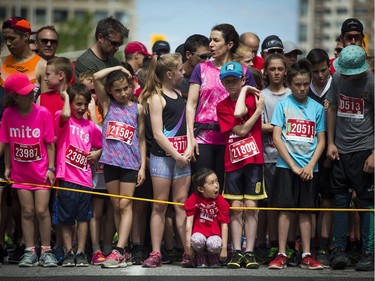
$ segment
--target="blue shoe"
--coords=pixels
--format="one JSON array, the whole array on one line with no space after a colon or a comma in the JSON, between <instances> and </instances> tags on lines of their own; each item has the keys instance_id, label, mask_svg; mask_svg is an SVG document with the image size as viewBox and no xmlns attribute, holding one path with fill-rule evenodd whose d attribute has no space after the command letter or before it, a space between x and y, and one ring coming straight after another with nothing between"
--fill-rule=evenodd
<instances>
[{"instance_id":1,"label":"blue shoe","mask_svg":"<svg viewBox=\"0 0 375 281\"><path fill-rule=\"evenodd\" d=\"M36 266L39 264L37 255L35 251L31 251L25 250L25 252L20 261L18 264L19 267L31 267Z\"/></svg>"}]
</instances>

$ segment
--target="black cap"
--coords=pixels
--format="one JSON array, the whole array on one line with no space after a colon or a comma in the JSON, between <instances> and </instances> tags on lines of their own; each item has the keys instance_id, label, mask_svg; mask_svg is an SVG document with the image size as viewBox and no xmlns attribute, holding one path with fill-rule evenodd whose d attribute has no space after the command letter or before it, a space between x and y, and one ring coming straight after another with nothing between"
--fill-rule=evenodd
<instances>
[{"instance_id":1,"label":"black cap","mask_svg":"<svg viewBox=\"0 0 375 281\"><path fill-rule=\"evenodd\" d=\"M168 42L167 41L159 40L155 42L152 47L152 52L155 53L170 53L170 46Z\"/></svg>"},{"instance_id":2,"label":"black cap","mask_svg":"<svg viewBox=\"0 0 375 281\"><path fill-rule=\"evenodd\" d=\"M261 46L261 48L262 52L266 52L271 49L284 49L284 48L283 44L281 40L278 36L274 35L269 35L271 36L266 37L263 42Z\"/></svg>"},{"instance_id":3,"label":"black cap","mask_svg":"<svg viewBox=\"0 0 375 281\"><path fill-rule=\"evenodd\" d=\"M363 33L363 26L361 22L358 19L354 18L350 18L346 20L345 20L342 25L341 29L341 33L343 36L346 32L355 31L361 32L362 35Z\"/></svg>"}]
</instances>

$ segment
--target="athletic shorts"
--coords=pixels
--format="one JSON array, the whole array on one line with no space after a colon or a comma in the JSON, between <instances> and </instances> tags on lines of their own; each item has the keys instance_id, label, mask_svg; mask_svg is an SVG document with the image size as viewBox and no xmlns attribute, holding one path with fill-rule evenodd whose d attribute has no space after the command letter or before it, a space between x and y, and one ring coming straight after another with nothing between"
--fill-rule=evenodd
<instances>
[{"instance_id":1,"label":"athletic shorts","mask_svg":"<svg viewBox=\"0 0 375 281\"><path fill-rule=\"evenodd\" d=\"M334 194L332 193L331 182L330 184L331 170L332 166L328 168L323 167L323 164L325 157L323 159L319 161L319 163L318 182L317 180L319 195L320 193L321 198L326 199L332 199L334 198Z\"/></svg>"},{"instance_id":2,"label":"athletic shorts","mask_svg":"<svg viewBox=\"0 0 375 281\"><path fill-rule=\"evenodd\" d=\"M146 177L145 180L141 186L135 188L133 196L139 198L153 199L153 193L151 177L149 168L146 167L146 169L145 173Z\"/></svg>"},{"instance_id":3,"label":"athletic shorts","mask_svg":"<svg viewBox=\"0 0 375 281\"><path fill-rule=\"evenodd\" d=\"M158 177L168 179L175 179L183 177L190 176L191 174L191 168L190 164L187 165L181 168L176 164L176 160L174 158L170 157L162 157L156 156L151 153L150 156L150 172L151 176L156 177Z\"/></svg>"},{"instance_id":4,"label":"athletic shorts","mask_svg":"<svg viewBox=\"0 0 375 281\"><path fill-rule=\"evenodd\" d=\"M132 183L136 183L137 181L138 171L130 169L126 169L116 166L105 164L104 165L103 170L105 183L106 183L119 180L121 182Z\"/></svg>"},{"instance_id":5,"label":"athletic shorts","mask_svg":"<svg viewBox=\"0 0 375 281\"><path fill-rule=\"evenodd\" d=\"M346 193L354 189L357 195L357 197L361 199L372 198L374 197L374 173L367 173L363 172L364 164L368 157L372 154L372 150L366 150L352 153L344 154L339 154L340 160L333 161L331 181L332 190L334 194L339 194Z\"/></svg>"},{"instance_id":6,"label":"athletic shorts","mask_svg":"<svg viewBox=\"0 0 375 281\"><path fill-rule=\"evenodd\" d=\"M263 172L265 189L268 196L269 197L265 200L268 201L272 201L272 188L273 180L275 175L276 167L276 163L265 163L264 166Z\"/></svg>"},{"instance_id":7,"label":"athletic shorts","mask_svg":"<svg viewBox=\"0 0 375 281\"><path fill-rule=\"evenodd\" d=\"M293 173L291 169L277 167L275 174L272 191L272 206L278 208L317 208L317 199L318 195L317 180L317 173L313 173L313 179L308 181L303 181L297 174Z\"/></svg>"},{"instance_id":8,"label":"athletic shorts","mask_svg":"<svg viewBox=\"0 0 375 281\"><path fill-rule=\"evenodd\" d=\"M76 220L79 221L88 221L92 218L93 214L91 200L93 195L85 193L61 190L59 190L58 195L58 202L59 206L58 215L58 222L64 225L74 225ZM60 186L64 187L78 190L91 191L91 189L80 185L60 180Z\"/></svg>"},{"instance_id":9,"label":"athletic shorts","mask_svg":"<svg viewBox=\"0 0 375 281\"><path fill-rule=\"evenodd\" d=\"M226 183L223 195L225 199L232 200L261 200L267 198L267 194L265 192L263 182L263 165L253 164L249 164L236 171L226 173Z\"/></svg>"}]
</instances>

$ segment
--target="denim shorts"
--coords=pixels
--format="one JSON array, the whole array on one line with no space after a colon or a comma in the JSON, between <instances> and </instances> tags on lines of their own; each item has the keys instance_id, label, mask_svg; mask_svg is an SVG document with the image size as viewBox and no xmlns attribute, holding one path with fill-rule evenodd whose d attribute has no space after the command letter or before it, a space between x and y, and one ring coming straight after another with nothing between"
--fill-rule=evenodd
<instances>
[{"instance_id":1,"label":"denim shorts","mask_svg":"<svg viewBox=\"0 0 375 281\"><path fill-rule=\"evenodd\" d=\"M58 222L65 225L74 225L76 220L79 221L89 221L93 215L91 199L93 195L85 193L61 190L59 190L58 195L58 204L59 202L58 211ZM69 188L80 190L91 191L91 189L80 185L68 182L61 180L59 186Z\"/></svg>"},{"instance_id":2,"label":"denim shorts","mask_svg":"<svg viewBox=\"0 0 375 281\"><path fill-rule=\"evenodd\" d=\"M187 165L181 168L176 164L176 160L174 158L170 157L162 157L156 156L151 153L150 156L150 172L151 176L155 177L159 177L169 179L175 179L183 177L190 176L191 174L191 168L190 164Z\"/></svg>"}]
</instances>

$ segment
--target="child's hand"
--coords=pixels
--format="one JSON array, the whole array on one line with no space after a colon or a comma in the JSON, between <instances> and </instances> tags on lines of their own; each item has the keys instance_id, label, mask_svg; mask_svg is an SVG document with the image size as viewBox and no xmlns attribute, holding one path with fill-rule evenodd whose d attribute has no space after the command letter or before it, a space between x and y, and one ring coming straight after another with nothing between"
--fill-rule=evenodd
<instances>
[{"instance_id":1,"label":"child's hand","mask_svg":"<svg viewBox=\"0 0 375 281\"><path fill-rule=\"evenodd\" d=\"M5 168L4 175L4 179L8 181L11 181L10 177L10 173L11 169L7 168Z\"/></svg>"},{"instance_id":2,"label":"child's hand","mask_svg":"<svg viewBox=\"0 0 375 281\"><path fill-rule=\"evenodd\" d=\"M313 168L315 167L311 167L309 164L302 169L302 173L300 174L300 178L304 181L308 181L313 179Z\"/></svg>"},{"instance_id":3,"label":"child's hand","mask_svg":"<svg viewBox=\"0 0 375 281\"><path fill-rule=\"evenodd\" d=\"M335 159L339 160L339 155L337 147L333 144L329 144L327 148L327 154L326 154L328 158L332 160L337 160Z\"/></svg>"},{"instance_id":4,"label":"child's hand","mask_svg":"<svg viewBox=\"0 0 375 281\"><path fill-rule=\"evenodd\" d=\"M175 160L176 160L176 165L177 163L178 167L182 168L189 164L190 161L189 160L187 156L183 155L179 155Z\"/></svg>"},{"instance_id":5,"label":"child's hand","mask_svg":"<svg viewBox=\"0 0 375 281\"><path fill-rule=\"evenodd\" d=\"M138 172L137 178L137 182L136 187L138 187L142 185L144 183L145 179L146 178L144 169L140 169Z\"/></svg>"},{"instance_id":6,"label":"child's hand","mask_svg":"<svg viewBox=\"0 0 375 281\"><path fill-rule=\"evenodd\" d=\"M256 106L256 110L263 111L264 109L265 103L263 95L262 96L259 92L259 95L255 95Z\"/></svg>"},{"instance_id":7,"label":"child's hand","mask_svg":"<svg viewBox=\"0 0 375 281\"><path fill-rule=\"evenodd\" d=\"M246 88L247 93L251 93L255 95L256 96L260 96L260 90L252 86L247 85L243 87L247 87Z\"/></svg>"},{"instance_id":8,"label":"child's hand","mask_svg":"<svg viewBox=\"0 0 375 281\"><path fill-rule=\"evenodd\" d=\"M366 159L363 170L365 173L372 173L373 175L374 171L374 153L373 153Z\"/></svg>"},{"instance_id":9,"label":"child's hand","mask_svg":"<svg viewBox=\"0 0 375 281\"><path fill-rule=\"evenodd\" d=\"M121 71L127 74L128 74L129 77L132 77L131 73L125 68L123 67L121 67Z\"/></svg>"},{"instance_id":10,"label":"child's hand","mask_svg":"<svg viewBox=\"0 0 375 281\"><path fill-rule=\"evenodd\" d=\"M91 163L93 164L94 163L100 158L102 150L100 149L98 150L94 150L90 151L90 153L88 155L87 160Z\"/></svg>"},{"instance_id":11,"label":"child's hand","mask_svg":"<svg viewBox=\"0 0 375 281\"><path fill-rule=\"evenodd\" d=\"M68 98L69 98L68 93L66 91L62 91L60 94L62 99L65 101L67 97Z\"/></svg>"},{"instance_id":12,"label":"child's hand","mask_svg":"<svg viewBox=\"0 0 375 281\"><path fill-rule=\"evenodd\" d=\"M294 166L291 167L292 172L300 176L303 171L302 172L302 168L298 168L300 167L294 165Z\"/></svg>"},{"instance_id":13,"label":"child's hand","mask_svg":"<svg viewBox=\"0 0 375 281\"><path fill-rule=\"evenodd\" d=\"M93 96L91 96L91 100L88 106L88 110L91 112L95 112L96 104L95 100Z\"/></svg>"},{"instance_id":14,"label":"child's hand","mask_svg":"<svg viewBox=\"0 0 375 281\"><path fill-rule=\"evenodd\" d=\"M50 186L53 186L55 182L55 173L49 170L47 170L45 179L46 183L48 181L50 184Z\"/></svg>"}]
</instances>

